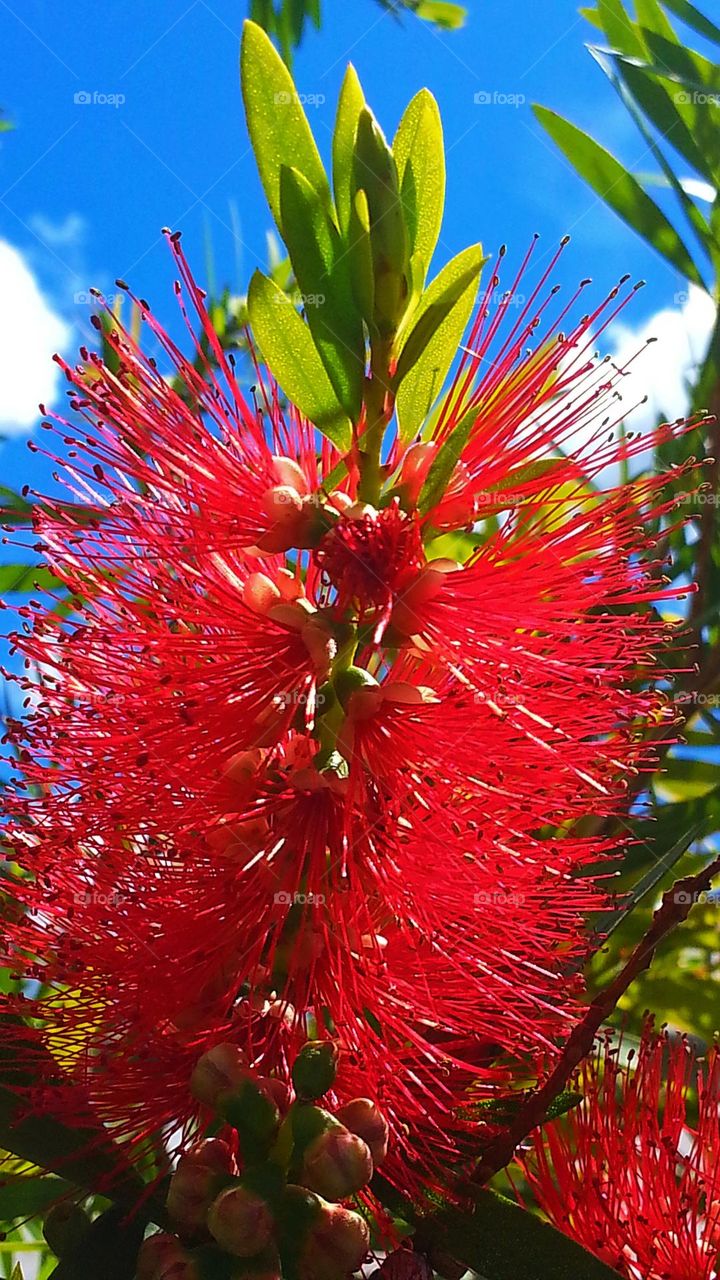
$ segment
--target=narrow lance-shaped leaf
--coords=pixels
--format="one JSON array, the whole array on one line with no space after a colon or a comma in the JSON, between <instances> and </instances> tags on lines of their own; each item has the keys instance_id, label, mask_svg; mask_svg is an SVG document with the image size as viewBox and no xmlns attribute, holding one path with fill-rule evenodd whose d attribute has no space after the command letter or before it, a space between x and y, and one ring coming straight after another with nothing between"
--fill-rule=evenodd
<instances>
[{"instance_id":1,"label":"narrow lance-shaped leaf","mask_svg":"<svg viewBox=\"0 0 720 1280\"><path fill-rule=\"evenodd\" d=\"M248 294L248 308L251 327L264 361L290 401L340 449L349 449L352 438L351 422L340 405L314 343L310 331L288 298L274 282L258 271L252 277Z\"/></svg>"},{"instance_id":2,"label":"narrow lance-shaped leaf","mask_svg":"<svg viewBox=\"0 0 720 1280\"><path fill-rule=\"evenodd\" d=\"M363 91L354 67L348 64L339 98L332 146L333 166L333 185L339 225L342 231L347 230L351 217L353 186L353 161L359 116L366 105Z\"/></svg>"},{"instance_id":3,"label":"narrow lance-shaped leaf","mask_svg":"<svg viewBox=\"0 0 720 1280\"><path fill-rule=\"evenodd\" d=\"M357 422L361 414L365 356L365 340L361 322L352 293L349 257L343 251L337 230L307 180L294 168L283 168L281 176L281 210L287 244L296 278L300 288L311 334L339 401L350 419Z\"/></svg>"},{"instance_id":4,"label":"narrow lance-shaped leaf","mask_svg":"<svg viewBox=\"0 0 720 1280\"><path fill-rule=\"evenodd\" d=\"M618 160L581 130L549 109L534 104L533 109L537 118L578 172L599 196L606 203L630 226L654 247L658 253L685 277L702 286L702 277L680 236L661 210Z\"/></svg>"},{"instance_id":5,"label":"narrow lance-shaped leaf","mask_svg":"<svg viewBox=\"0 0 720 1280\"><path fill-rule=\"evenodd\" d=\"M427 269L436 246L441 227L445 197L445 177L444 140L439 110L435 98L424 88L412 99L402 118L393 143L393 152L397 164L401 198L409 235L411 253L419 253Z\"/></svg>"},{"instance_id":6,"label":"narrow lance-shaped leaf","mask_svg":"<svg viewBox=\"0 0 720 1280\"><path fill-rule=\"evenodd\" d=\"M265 32L255 23L245 22L241 55L242 88L248 128L260 176L271 211L279 229L283 233L280 205L280 174L283 167L293 166L302 173L328 212L333 208L327 177L308 122L291 75Z\"/></svg>"},{"instance_id":7,"label":"narrow lance-shaped leaf","mask_svg":"<svg viewBox=\"0 0 720 1280\"><path fill-rule=\"evenodd\" d=\"M396 404L402 440L409 440L419 431L442 387L458 350L475 300L480 273L484 259L481 245L474 245L458 255L442 270L426 291L415 313L413 327L399 356L397 376L399 387ZM423 352L416 360L415 351Z\"/></svg>"},{"instance_id":8,"label":"narrow lance-shaped leaf","mask_svg":"<svg viewBox=\"0 0 720 1280\"><path fill-rule=\"evenodd\" d=\"M701 35L712 42L720 44L720 28L708 18L688 0L663 0L664 6Z\"/></svg>"}]
</instances>

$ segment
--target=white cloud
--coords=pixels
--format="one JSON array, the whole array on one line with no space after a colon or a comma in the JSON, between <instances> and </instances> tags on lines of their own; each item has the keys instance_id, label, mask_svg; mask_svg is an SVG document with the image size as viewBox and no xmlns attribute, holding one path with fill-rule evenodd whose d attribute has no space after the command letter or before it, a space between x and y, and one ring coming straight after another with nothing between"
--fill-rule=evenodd
<instances>
[{"instance_id":1,"label":"white cloud","mask_svg":"<svg viewBox=\"0 0 720 1280\"><path fill-rule=\"evenodd\" d=\"M689 283L687 289L675 294L675 306L660 310L636 330L619 323L611 331L611 355L620 368L632 360L628 373L620 386L624 403L629 407L647 394L647 402L632 413L627 423L634 431L654 427L660 418L671 421L686 414L689 408L688 389L706 353L715 318L714 301L701 289Z\"/></svg>"},{"instance_id":2,"label":"white cloud","mask_svg":"<svg viewBox=\"0 0 720 1280\"><path fill-rule=\"evenodd\" d=\"M71 329L55 311L45 297L21 253L6 241L0 240L0 436L27 430L38 420L38 403L53 401L60 383L60 371L52 359L53 354L68 344Z\"/></svg>"}]
</instances>

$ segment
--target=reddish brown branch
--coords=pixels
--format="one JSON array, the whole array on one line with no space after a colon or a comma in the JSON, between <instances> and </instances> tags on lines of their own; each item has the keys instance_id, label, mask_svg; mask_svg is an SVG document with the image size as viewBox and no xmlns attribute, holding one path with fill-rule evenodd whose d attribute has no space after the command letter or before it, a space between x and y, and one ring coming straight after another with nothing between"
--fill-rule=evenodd
<instances>
[{"instance_id":1,"label":"reddish brown branch","mask_svg":"<svg viewBox=\"0 0 720 1280\"><path fill-rule=\"evenodd\" d=\"M702 893L709 891L714 876L720 873L720 856L699 873L679 880L666 893L647 931L616 978L594 998L568 1039L559 1061L547 1079L526 1101L509 1127L492 1140L486 1149L472 1176L473 1183L483 1183L509 1164L522 1141L543 1122L553 1101L566 1087L576 1067L591 1051L597 1032L616 1007L621 997L636 978L649 967L658 946L675 927L686 920L693 904Z\"/></svg>"}]
</instances>

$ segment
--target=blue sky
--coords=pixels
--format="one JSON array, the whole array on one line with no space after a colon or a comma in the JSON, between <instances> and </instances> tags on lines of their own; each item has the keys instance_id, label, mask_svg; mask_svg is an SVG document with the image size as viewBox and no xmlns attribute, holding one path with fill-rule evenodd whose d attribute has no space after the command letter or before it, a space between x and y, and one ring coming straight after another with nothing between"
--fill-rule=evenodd
<instances>
[{"instance_id":1,"label":"blue sky","mask_svg":"<svg viewBox=\"0 0 720 1280\"><path fill-rule=\"evenodd\" d=\"M266 259L265 239L270 223L244 127L237 73L239 33L246 6L242 0L107 0L99 10L68 0L48 18L47 0L0 0L0 47L5 48L0 101L17 126L0 145L0 238L19 251L51 309L63 323L62 344L69 353L91 333L85 291L92 284L112 293L115 276L126 277L171 328L176 324L170 260L159 231L166 223L183 230L186 250L201 280L205 274L207 239L212 240L215 280L242 292L254 267ZM347 60L355 62L370 102L388 132L392 132L409 97L426 84L441 102L448 149L448 205L436 265L478 238L492 251L505 240L519 258L535 230L543 237L537 267L566 231L574 238L557 275L568 287L587 274L603 289L627 269L649 281L630 318L638 326L663 307L674 307L685 283L650 252L587 190L545 136L530 111L532 100L551 106L597 134L634 169L647 168L644 145L583 45L593 32L577 14L575 1L469 0L470 20L464 31L440 35L426 24L409 18L401 27L372 0L323 0L325 26L319 35L311 31L295 62L299 90L319 101L308 108L321 149L328 152L337 94ZM42 468L19 435L0 447L0 475L5 483L37 482ZM39 390L32 403L46 393L35 367L28 363ZM475 101L476 93L497 99L486 105ZM27 379L23 359L15 376Z\"/></svg>"}]
</instances>

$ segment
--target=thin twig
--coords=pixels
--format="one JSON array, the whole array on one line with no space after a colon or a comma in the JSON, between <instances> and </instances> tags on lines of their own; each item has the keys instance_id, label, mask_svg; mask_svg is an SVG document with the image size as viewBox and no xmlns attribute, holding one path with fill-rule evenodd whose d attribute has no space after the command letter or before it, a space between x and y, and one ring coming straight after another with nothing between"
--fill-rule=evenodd
<instances>
[{"instance_id":1,"label":"thin twig","mask_svg":"<svg viewBox=\"0 0 720 1280\"><path fill-rule=\"evenodd\" d=\"M490 1142L472 1175L471 1182L482 1184L510 1163L516 1150L527 1136L544 1121L552 1103L566 1087L576 1067L591 1052L596 1033L614 1010L625 991L651 963L658 946L673 929L687 919L692 906L699 896L710 889L714 876L720 873L720 856L697 874L679 880L665 893L648 929L623 968L613 981L595 997L568 1039L559 1061L543 1085L530 1095L510 1125Z\"/></svg>"}]
</instances>

